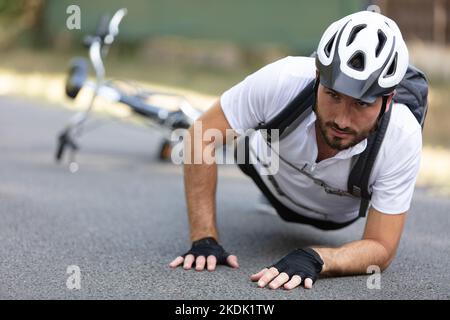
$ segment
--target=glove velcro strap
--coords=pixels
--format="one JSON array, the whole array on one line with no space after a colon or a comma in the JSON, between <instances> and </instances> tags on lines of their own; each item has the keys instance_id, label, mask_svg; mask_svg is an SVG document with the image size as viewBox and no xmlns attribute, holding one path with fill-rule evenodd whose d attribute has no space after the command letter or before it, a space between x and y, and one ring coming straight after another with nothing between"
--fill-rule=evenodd
<instances>
[{"instance_id":1,"label":"glove velcro strap","mask_svg":"<svg viewBox=\"0 0 450 320\"><path fill-rule=\"evenodd\" d=\"M185 257L188 255L192 255L196 258L203 255L206 259L208 256L215 256L218 264L226 264L227 257L229 256L229 253L224 250L222 246L218 244L217 240L211 237L206 238L202 239L193 242L191 249L186 253L182 256Z\"/></svg>"},{"instance_id":2,"label":"glove velcro strap","mask_svg":"<svg viewBox=\"0 0 450 320\"><path fill-rule=\"evenodd\" d=\"M306 248L304 249L298 249L290 253L274 265L272 267L276 268L280 273L286 273L290 278L296 275L300 276L302 279L302 283L306 278L310 278L314 282L316 281L317 277L322 270L323 262L320 256L317 252L310 248Z\"/></svg>"}]
</instances>

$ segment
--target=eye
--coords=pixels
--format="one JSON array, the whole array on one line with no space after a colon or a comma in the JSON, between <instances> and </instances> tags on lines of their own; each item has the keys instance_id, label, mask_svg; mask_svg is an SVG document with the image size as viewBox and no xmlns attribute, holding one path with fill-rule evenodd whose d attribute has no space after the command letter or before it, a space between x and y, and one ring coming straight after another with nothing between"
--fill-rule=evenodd
<instances>
[{"instance_id":1,"label":"eye","mask_svg":"<svg viewBox=\"0 0 450 320\"><path fill-rule=\"evenodd\" d=\"M361 101L357 101L356 104L360 107L367 107L370 105L366 103L367 102Z\"/></svg>"},{"instance_id":2,"label":"eye","mask_svg":"<svg viewBox=\"0 0 450 320\"><path fill-rule=\"evenodd\" d=\"M327 91L327 94L333 98L333 99L338 100L339 98L339 97L336 93L331 91Z\"/></svg>"}]
</instances>

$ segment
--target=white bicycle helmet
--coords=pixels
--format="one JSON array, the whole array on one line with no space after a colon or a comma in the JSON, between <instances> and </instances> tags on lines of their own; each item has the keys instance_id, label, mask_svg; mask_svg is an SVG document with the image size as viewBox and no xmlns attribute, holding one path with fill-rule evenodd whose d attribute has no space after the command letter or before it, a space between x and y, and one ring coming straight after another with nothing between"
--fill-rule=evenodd
<instances>
[{"instance_id":1,"label":"white bicycle helmet","mask_svg":"<svg viewBox=\"0 0 450 320\"><path fill-rule=\"evenodd\" d=\"M316 58L316 65L319 71L321 84L336 91L369 103L373 103L377 97L385 95L393 91L405 76L409 63L409 54L401 33L395 22L381 14L368 11L363 11L349 15L334 23L327 29L322 38L319 45Z\"/></svg>"}]
</instances>

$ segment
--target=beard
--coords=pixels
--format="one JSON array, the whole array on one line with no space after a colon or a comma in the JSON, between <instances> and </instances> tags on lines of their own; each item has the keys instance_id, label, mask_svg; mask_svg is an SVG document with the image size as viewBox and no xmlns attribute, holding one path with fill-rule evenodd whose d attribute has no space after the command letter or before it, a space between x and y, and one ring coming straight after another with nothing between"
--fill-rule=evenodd
<instances>
[{"instance_id":1,"label":"beard","mask_svg":"<svg viewBox=\"0 0 450 320\"><path fill-rule=\"evenodd\" d=\"M317 121L320 133L327 145L331 148L338 151L342 151L353 147L369 137L377 128L377 124L375 124L370 128L366 130L359 131L359 132L348 127L343 129L338 126L335 122L329 121L325 121L317 110L317 106L316 104L315 111L317 117ZM347 134L349 135L345 139L335 136L331 137L326 134L331 129L335 129Z\"/></svg>"}]
</instances>

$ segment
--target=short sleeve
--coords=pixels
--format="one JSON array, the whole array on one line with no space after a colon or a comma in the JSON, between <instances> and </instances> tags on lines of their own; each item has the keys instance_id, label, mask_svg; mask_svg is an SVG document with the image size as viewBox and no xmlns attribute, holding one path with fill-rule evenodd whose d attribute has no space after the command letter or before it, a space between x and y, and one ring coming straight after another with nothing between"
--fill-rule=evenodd
<instances>
[{"instance_id":1,"label":"short sleeve","mask_svg":"<svg viewBox=\"0 0 450 320\"><path fill-rule=\"evenodd\" d=\"M231 127L237 131L243 131L257 127L260 123L265 122L268 114L268 108L274 104L283 69L287 58L285 58L266 66L248 77L243 81L225 92L221 97L221 105L224 113Z\"/></svg>"},{"instance_id":2,"label":"short sleeve","mask_svg":"<svg viewBox=\"0 0 450 320\"><path fill-rule=\"evenodd\" d=\"M400 214L409 211L414 191L415 185L419 171L422 151L422 135L421 130L417 130L395 148L390 149L391 154L383 158L387 159L381 165L381 170L372 187L372 205L376 210L386 214Z\"/></svg>"}]
</instances>

